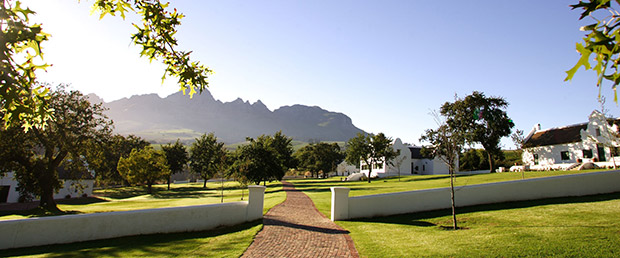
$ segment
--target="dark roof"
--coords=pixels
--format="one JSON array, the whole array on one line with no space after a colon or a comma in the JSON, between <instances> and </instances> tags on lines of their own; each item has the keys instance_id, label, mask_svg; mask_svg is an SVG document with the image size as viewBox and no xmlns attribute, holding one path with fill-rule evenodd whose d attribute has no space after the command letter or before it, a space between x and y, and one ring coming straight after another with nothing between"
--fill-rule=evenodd
<instances>
[{"instance_id":1,"label":"dark roof","mask_svg":"<svg viewBox=\"0 0 620 258\"><path fill-rule=\"evenodd\" d=\"M537 132L528 139L523 145L524 148L543 146L562 144L569 143L580 142L581 138L580 131L587 129L587 123L581 124L559 128L551 129Z\"/></svg>"},{"instance_id":2,"label":"dark roof","mask_svg":"<svg viewBox=\"0 0 620 258\"><path fill-rule=\"evenodd\" d=\"M429 159L432 157L424 156L421 153L422 147L414 146L410 146L408 147L411 152L411 159Z\"/></svg>"},{"instance_id":3,"label":"dark roof","mask_svg":"<svg viewBox=\"0 0 620 258\"><path fill-rule=\"evenodd\" d=\"M559 128L555 128L537 132L528 139L523 145L524 148L543 146L562 144L578 142L582 141L580 131L583 130L587 130L588 123L581 123L583 124L578 124ZM620 128L620 119L616 118L617 119L607 119L608 124L611 126L616 125Z\"/></svg>"}]
</instances>

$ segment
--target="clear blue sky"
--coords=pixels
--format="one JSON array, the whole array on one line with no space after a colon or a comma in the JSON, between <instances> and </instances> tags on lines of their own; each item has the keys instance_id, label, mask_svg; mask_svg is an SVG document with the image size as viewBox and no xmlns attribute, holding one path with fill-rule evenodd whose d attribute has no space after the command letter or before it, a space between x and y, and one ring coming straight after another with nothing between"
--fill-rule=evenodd
<instances>
[{"instance_id":1,"label":"clear blue sky","mask_svg":"<svg viewBox=\"0 0 620 258\"><path fill-rule=\"evenodd\" d=\"M501 96L509 102L508 114L516 124L516 128L528 132L536 122L547 128L585 122L593 109L599 108L594 72L580 70L572 82L563 82L565 71L572 67L579 58L574 46L584 34L578 28L587 23L578 21L579 11L572 11L568 5L578 1L261 1L172 1L171 5L186 15L177 35L181 49L194 50L193 57L217 72L211 76L209 89L217 100L231 101L239 97L254 103L259 99L272 110L284 105L305 104L347 114L359 128L374 133L383 132L388 136L401 138L405 142L416 143L425 129L437 127L428 111L439 108L445 101L454 101L454 95L465 96L475 90L484 92L488 96ZM93 92L109 101L136 94L157 93L163 97L179 90L172 79L161 85L163 66L138 58L139 48L130 45L131 22L137 22L133 16L124 21L117 17L107 17L100 21L97 15L90 15L91 1L32 0L24 3L39 13L36 18L53 37L44 45L45 61L55 65L39 77L43 80L56 83L71 83L73 87L87 93ZM602 89L608 100L606 106L615 117L620 113L608 85ZM502 142L506 148L513 148L511 141L507 138Z\"/></svg>"}]
</instances>

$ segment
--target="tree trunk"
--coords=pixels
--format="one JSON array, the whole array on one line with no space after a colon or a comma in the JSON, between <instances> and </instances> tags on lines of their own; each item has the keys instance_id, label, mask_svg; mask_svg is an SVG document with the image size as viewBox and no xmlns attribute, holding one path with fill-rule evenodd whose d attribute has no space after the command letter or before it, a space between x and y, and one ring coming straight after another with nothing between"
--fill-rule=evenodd
<instances>
[{"instance_id":1,"label":"tree trunk","mask_svg":"<svg viewBox=\"0 0 620 258\"><path fill-rule=\"evenodd\" d=\"M207 179L205 178L203 178L204 180L203 184L203 188L206 188Z\"/></svg>"},{"instance_id":2,"label":"tree trunk","mask_svg":"<svg viewBox=\"0 0 620 258\"><path fill-rule=\"evenodd\" d=\"M490 151L487 151L489 164L490 168L490 172L493 173L494 171L494 162L493 157Z\"/></svg>"},{"instance_id":3,"label":"tree trunk","mask_svg":"<svg viewBox=\"0 0 620 258\"><path fill-rule=\"evenodd\" d=\"M147 186L147 192L148 194L152 194L152 183L148 183Z\"/></svg>"},{"instance_id":4,"label":"tree trunk","mask_svg":"<svg viewBox=\"0 0 620 258\"><path fill-rule=\"evenodd\" d=\"M53 175L54 169L44 169L38 179L41 190L40 200L39 207L40 207L48 211L61 211L58 208L56 203L54 199L53 179Z\"/></svg>"},{"instance_id":5,"label":"tree trunk","mask_svg":"<svg viewBox=\"0 0 620 258\"><path fill-rule=\"evenodd\" d=\"M454 186L453 180L454 178L454 170L452 169L450 169L450 178L451 196L451 206L452 212L453 226L454 230L457 230L458 229L457 224L455 207L455 203Z\"/></svg>"},{"instance_id":6,"label":"tree trunk","mask_svg":"<svg viewBox=\"0 0 620 258\"><path fill-rule=\"evenodd\" d=\"M371 177L372 169L372 165L369 165L368 181L368 183L371 183Z\"/></svg>"},{"instance_id":7,"label":"tree trunk","mask_svg":"<svg viewBox=\"0 0 620 258\"><path fill-rule=\"evenodd\" d=\"M167 190L170 190L171 177L171 173L167 179Z\"/></svg>"}]
</instances>

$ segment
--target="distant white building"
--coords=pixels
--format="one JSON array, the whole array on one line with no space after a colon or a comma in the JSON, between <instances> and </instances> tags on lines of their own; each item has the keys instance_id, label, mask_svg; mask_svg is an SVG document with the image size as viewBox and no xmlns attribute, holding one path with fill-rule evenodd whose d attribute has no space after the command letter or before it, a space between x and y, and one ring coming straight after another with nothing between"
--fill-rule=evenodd
<instances>
[{"instance_id":1,"label":"distant white building","mask_svg":"<svg viewBox=\"0 0 620 258\"><path fill-rule=\"evenodd\" d=\"M393 165L382 162L374 166L372 170L372 177L382 177L404 175L424 175L449 174L448 166L444 162L437 158L424 157L421 153L422 146L411 146L403 144L401 140L398 138L394 141L393 148L400 154L392 160ZM360 172L368 176L369 171L368 166L364 161L361 161ZM458 162L456 167L458 168Z\"/></svg>"},{"instance_id":2,"label":"distant white building","mask_svg":"<svg viewBox=\"0 0 620 258\"><path fill-rule=\"evenodd\" d=\"M563 169L571 168L575 163L590 162L594 162L600 166L613 166L613 160L620 166L620 152L618 151L619 143L609 138L614 138L612 134L617 134L619 130L620 119L608 119L601 113L597 111L593 111L589 117L589 121L584 123L542 130L539 124L534 127L524 140L522 161L532 170ZM604 145L614 145L613 149Z\"/></svg>"},{"instance_id":3,"label":"distant white building","mask_svg":"<svg viewBox=\"0 0 620 258\"><path fill-rule=\"evenodd\" d=\"M87 177L87 179L73 180L75 179L69 179L62 169L59 169L59 177L62 182L62 187L58 192L54 194L54 199L61 199L69 197L73 198L85 196L91 196L93 192L94 179L91 177ZM17 189L18 185L19 185L17 181L14 177L14 172L8 172L2 178L0 175L0 203L17 203L19 200L19 193Z\"/></svg>"},{"instance_id":4,"label":"distant white building","mask_svg":"<svg viewBox=\"0 0 620 258\"><path fill-rule=\"evenodd\" d=\"M354 165L352 165L345 161L343 161L339 164L338 165L335 174L337 176L347 176L359 172L359 168L358 168Z\"/></svg>"}]
</instances>

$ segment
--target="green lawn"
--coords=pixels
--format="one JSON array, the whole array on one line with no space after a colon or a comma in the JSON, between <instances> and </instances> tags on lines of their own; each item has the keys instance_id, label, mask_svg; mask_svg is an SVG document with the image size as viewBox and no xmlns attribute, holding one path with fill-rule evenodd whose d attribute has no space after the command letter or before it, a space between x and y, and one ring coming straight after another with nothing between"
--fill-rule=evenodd
<instances>
[{"instance_id":1,"label":"green lawn","mask_svg":"<svg viewBox=\"0 0 620 258\"><path fill-rule=\"evenodd\" d=\"M72 214L131 210L156 208L185 206L221 203L221 195L220 184L209 182L206 189L202 187L202 183L177 184L171 184L171 189L167 191L167 185L157 185L153 186L153 194L147 194L145 187L127 187L97 190L93 194L97 197L89 198L81 198L58 200L58 207L65 212ZM286 196L279 182L269 183L269 187L266 189L265 202L265 211L284 200ZM231 202L240 201L243 192L244 200L247 200L248 189L241 190L236 182L224 182L224 202ZM19 219L30 217L41 216L39 210L31 210L29 211L0 211L0 220Z\"/></svg>"},{"instance_id":2,"label":"green lawn","mask_svg":"<svg viewBox=\"0 0 620 258\"><path fill-rule=\"evenodd\" d=\"M239 257L251 243L254 237L262 227L261 220L241 225L213 230L200 232L135 236L68 244L6 250L0 251L0 257L140 257ZM72 213L85 213L167 207L214 203L220 203L220 190L215 188L218 184L207 183L208 189L204 190L201 184L189 184L171 185L172 189L168 191L165 185L158 185L153 195L147 195L145 189L141 187L128 187L95 191L101 198L86 198L63 200L59 207L65 211ZM268 183L266 191L264 206L265 213L274 206L284 201L287 196L279 182ZM240 201L241 196L241 190L237 189L236 182L225 183L224 202ZM34 216L31 214L5 214L1 219ZM247 200L247 188L244 192L244 200Z\"/></svg>"},{"instance_id":3,"label":"green lawn","mask_svg":"<svg viewBox=\"0 0 620 258\"><path fill-rule=\"evenodd\" d=\"M331 201L331 194L330 187L346 187L351 188L349 196L359 196L386 193L419 190L436 188L449 187L449 175L421 175L419 176L410 176L398 178L377 179L373 179L371 184L365 181L347 182L343 182L341 177L335 177L327 179L311 179L289 180L294 184L297 189L304 191L313 201L318 210L328 217L330 217ZM472 175L457 175L455 182L455 186L461 186L522 179L522 173L496 173ZM587 171L556 171L534 172L524 172L525 179L543 177L574 174L603 171L604 170L591 170Z\"/></svg>"},{"instance_id":4,"label":"green lawn","mask_svg":"<svg viewBox=\"0 0 620 258\"><path fill-rule=\"evenodd\" d=\"M350 221L340 221L336 223L349 231L352 238L361 257L620 257L620 193L584 197L560 198L533 201L459 208L457 212L457 220L463 229L455 231L450 229L452 221L449 210L386 217L380 218Z\"/></svg>"},{"instance_id":5,"label":"green lawn","mask_svg":"<svg viewBox=\"0 0 620 258\"><path fill-rule=\"evenodd\" d=\"M449 210L438 211L378 218L335 222L349 232L361 257L544 257L618 257L620 253L620 199L620 193L604 195L581 197L548 199L544 200L488 205L461 208L457 209L459 226L466 229L455 231L448 229L452 224ZM352 196L444 187L450 185L447 176L417 176L398 179L381 179L371 182L340 182L338 178L323 180L293 180L296 188L302 190L311 197L320 211L329 217L331 196L330 186L350 187ZM521 179L521 173L499 173L456 177L456 185L468 185ZM525 178L571 174L584 172L551 171L553 172L525 172Z\"/></svg>"},{"instance_id":6,"label":"green lawn","mask_svg":"<svg viewBox=\"0 0 620 258\"><path fill-rule=\"evenodd\" d=\"M5 250L0 251L0 257L240 257L251 243L254 237L262 227L262 223L258 221L241 225L208 231L198 232L136 236L68 244Z\"/></svg>"}]
</instances>

